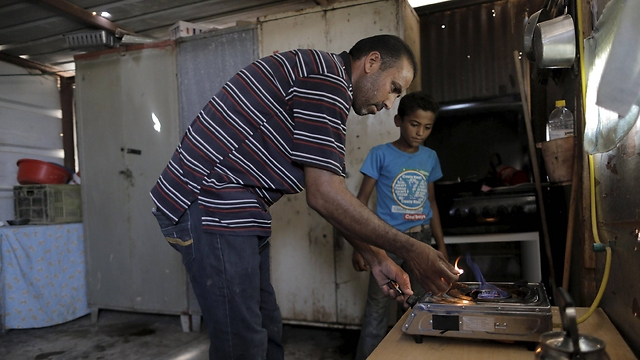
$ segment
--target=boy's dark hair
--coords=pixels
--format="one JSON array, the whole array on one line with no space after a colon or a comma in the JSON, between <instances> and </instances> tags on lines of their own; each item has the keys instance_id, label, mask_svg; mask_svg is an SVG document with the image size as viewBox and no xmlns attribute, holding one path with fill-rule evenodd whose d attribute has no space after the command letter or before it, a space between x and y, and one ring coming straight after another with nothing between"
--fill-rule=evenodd
<instances>
[{"instance_id":1,"label":"boy's dark hair","mask_svg":"<svg viewBox=\"0 0 640 360\"><path fill-rule=\"evenodd\" d=\"M402 58L406 58L412 66L414 74L413 79L416 77L418 69L417 62L414 53L406 42L400 38L394 35L383 34L370 37L359 40L349 51L349 53L353 60L358 60L374 51L380 52L381 58L381 65L380 69L384 71L396 65Z\"/></svg>"},{"instance_id":2,"label":"boy's dark hair","mask_svg":"<svg viewBox=\"0 0 640 360\"><path fill-rule=\"evenodd\" d=\"M404 121L404 117L414 112L419 109L425 111L432 111L436 116L440 108L439 104L429 95L422 91L417 91L405 95L401 99L399 103L398 111L398 115Z\"/></svg>"}]
</instances>

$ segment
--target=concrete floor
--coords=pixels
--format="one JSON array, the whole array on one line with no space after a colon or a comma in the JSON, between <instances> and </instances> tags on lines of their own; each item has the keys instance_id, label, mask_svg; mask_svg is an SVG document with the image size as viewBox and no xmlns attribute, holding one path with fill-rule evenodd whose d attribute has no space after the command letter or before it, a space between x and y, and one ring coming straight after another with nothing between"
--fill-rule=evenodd
<instances>
[{"instance_id":1,"label":"concrete floor","mask_svg":"<svg viewBox=\"0 0 640 360\"><path fill-rule=\"evenodd\" d=\"M39 329L12 329L0 335L0 360L125 360L129 359L142 360L206 360L208 353L208 340L204 331L186 333L182 331L179 316L137 313L101 310L97 324L92 324L90 314L67 323ZM283 340L286 360L345 360L354 358L359 332L355 330L332 329L304 326L284 325Z\"/></svg>"}]
</instances>

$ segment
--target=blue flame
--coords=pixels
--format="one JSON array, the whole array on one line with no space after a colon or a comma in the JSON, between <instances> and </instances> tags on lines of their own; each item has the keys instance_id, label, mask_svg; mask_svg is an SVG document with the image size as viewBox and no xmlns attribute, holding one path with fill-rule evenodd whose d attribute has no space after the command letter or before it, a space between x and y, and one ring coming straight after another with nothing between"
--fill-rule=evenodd
<instances>
[{"instance_id":1,"label":"blue flame","mask_svg":"<svg viewBox=\"0 0 640 360\"><path fill-rule=\"evenodd\" d=\"M486 282L477 264L472 261L469 253L467 253L466 260L467 264L472 270L477 280L480 284L479 288L480 292L478 295L478 298L483 299L502 299L508 297L508 293L505 291L493 285Z\"/></svg>"}]
</instances>

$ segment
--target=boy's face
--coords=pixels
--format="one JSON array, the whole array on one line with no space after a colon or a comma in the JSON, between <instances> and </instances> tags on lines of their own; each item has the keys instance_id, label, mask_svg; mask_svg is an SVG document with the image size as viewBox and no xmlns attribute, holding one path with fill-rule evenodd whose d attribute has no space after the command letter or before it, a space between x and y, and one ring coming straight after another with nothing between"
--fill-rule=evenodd
<instances>
[{"instance_id":1,"label":"boy's face","mask_svg":"<svg viewBox=\"0 0 640 360\"><path fill-rule=\"evenodd\" d=\"M436 117L434 113L430 111L426 111L419 109L407 115L402 119L398 114L394 118L395 125L400 128L400 142L408 148L406 149L414 150L418 148L431 133Z\"/></svg>"}]
</instances>

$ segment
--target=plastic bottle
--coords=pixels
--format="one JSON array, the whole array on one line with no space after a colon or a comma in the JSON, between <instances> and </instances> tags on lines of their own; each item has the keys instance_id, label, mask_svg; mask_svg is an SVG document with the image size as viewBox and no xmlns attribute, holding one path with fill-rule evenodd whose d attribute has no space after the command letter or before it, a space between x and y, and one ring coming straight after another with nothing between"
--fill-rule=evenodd
<instances>
[{"instance_id":1,"label":"plastic bottle","mask_svg":"<svg viewBox=\"0 0 640 360\"><path fill-rule=\"evenodd\" d=\"M574 135L574 118L572 113L565 106L565 100L557 100L555 104L556 108L550 114L548 122L548 140L552 140L565 137L572 136Z\"/></svg>"}]
</instances>

